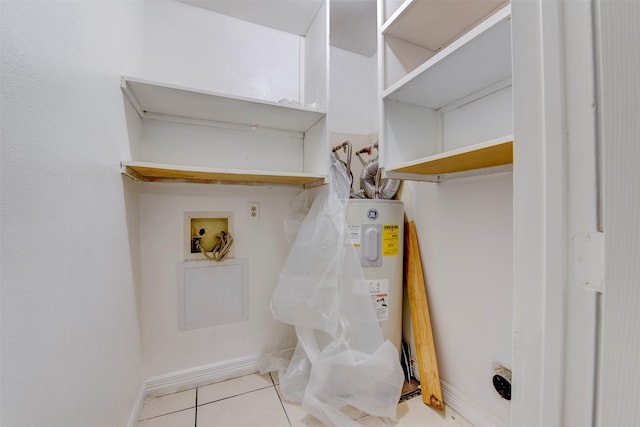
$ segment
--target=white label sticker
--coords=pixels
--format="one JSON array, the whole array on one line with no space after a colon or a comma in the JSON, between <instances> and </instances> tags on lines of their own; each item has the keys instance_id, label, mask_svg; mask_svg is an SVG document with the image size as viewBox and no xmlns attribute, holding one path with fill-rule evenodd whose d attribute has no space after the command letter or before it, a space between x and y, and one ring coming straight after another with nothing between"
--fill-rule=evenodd
<instances>
[{"instance_id":1,"label":"white label sticker","mask_svg":"<svg viewBox=\"0 0 640 427\"><path fill-rule=\"evenodd\" d=\"M356 247L360 247L361 243L360 238L361 230L361 226L359 225L348 225L350 236L350 240L352 244Z\"/></svg>"},{"instance_id":2,"label":"white label sticker","mask_svg":"<svg viewBox=\"0 0 640 427\"><path fill-rule=\"evenodd\" d=\"M369 289L370 295L376 311L378 321L384 321L388 320L389 300L389 279L375 279L373 280L366 280Z\"/></svg>"}]
</instances>

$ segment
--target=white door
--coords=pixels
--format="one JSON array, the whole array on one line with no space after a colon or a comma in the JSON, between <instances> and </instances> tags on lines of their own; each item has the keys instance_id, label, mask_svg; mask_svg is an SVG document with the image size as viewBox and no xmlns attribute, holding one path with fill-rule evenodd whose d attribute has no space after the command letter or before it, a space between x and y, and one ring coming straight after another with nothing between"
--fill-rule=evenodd
<instances>
[{"instance_id":1,"label":"white door","mask_svg":"<svg viewBox=\"0 0 640 427\"><path fill-rule=\"evenodd\" d=\"M592 426L597 369L598 320L602 278L602 237L599 218L599 176L596 109L596 79L594 55L592 7L589 0L513 0L514 116L514 345L512 426Z\"/></svg>"},{"instance_id":2,"label":"white door","mask_svg":"<svg viewBox=\"0 0 640 427\"><path fill-rule=\"evenodd\" d=\"M633 426L640 420L640 306L640 76L640 2L631 0L513 0L515 161L514 170L514 346L512 425L517 426Z\"/></svg>"},{"instance_id":3,"label":"white door","mask_svg":"<svg viewBox=\"0 0 640 427\"><path fill-rule=\"evenodd\" d=\"M640 1L596 0L595 12L597 80L598 136L602 147L603 193L603 228L606 233L605 252L605 284L602 299L599 376L596 411L596 426L631 426L640 423L640 310Z\"/></svg>"}]
</instances>

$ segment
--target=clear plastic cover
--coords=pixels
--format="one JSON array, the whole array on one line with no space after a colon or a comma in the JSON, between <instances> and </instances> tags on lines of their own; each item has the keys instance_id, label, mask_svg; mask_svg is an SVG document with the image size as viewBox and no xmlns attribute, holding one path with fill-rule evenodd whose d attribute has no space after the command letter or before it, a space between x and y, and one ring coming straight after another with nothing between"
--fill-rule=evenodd
<instances>
[{"instance_id":1,"label":"clear plastic cover","mask_svg":"<svg viewBox=\"0 0 640 427\"><path fill-rule=\"evenodd\" d=\"M403 383L403 373L398 358L398 352L392 343L384 340L355 249L350 242L345 217L350 188L349 180L343 168L332 158L329 183L318 192L309 209L307 195L295 201L302 210L284 223L288 238L294 238L290 253L283 267L271 304L274 317L282 322L294 325L298 339L298 345L290 361L266 359L259 364L260 371L278 370L283 398L293 402L301 402L303 408L328 426L347 427L360 425L343 411L350 406L372 415L394 419Z\"/></svg>"}]
</instances>

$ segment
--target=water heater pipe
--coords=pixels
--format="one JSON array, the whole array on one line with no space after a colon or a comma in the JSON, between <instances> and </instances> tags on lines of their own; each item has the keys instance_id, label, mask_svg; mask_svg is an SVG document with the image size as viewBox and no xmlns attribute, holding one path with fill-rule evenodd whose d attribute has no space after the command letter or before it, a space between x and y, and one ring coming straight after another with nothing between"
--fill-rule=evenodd
<instances>
[{"instance_id":1,"label":"water heater pipe","mask_svg":"<svg viewBox=\"0 0 640 427\"><path fill-rule=\"evenodd\" d=\"M360 184L362 189L367 197L373 199L391 199L395 196L400 184L400 180L381 178L381 171L378 166L378 158L376 157L364 166L360 178Z\"/></svg>"},{"instance_id":2,"label":"water heater pipe","mask_svg":"<svg viewBox=\"0 0 640 427\"><path fill-rule=\"evenodd\" d=\"M354 184L353 183L353 179L351 171L352 146L352 145L348 140L343 142L343 143L332 148L332 151L337 160L343 161L338 156L337 152L341 149L346 153L347 158L345 163L346 167L347 176L351 179L350 185Z\"/></svg>"}]
</instances>

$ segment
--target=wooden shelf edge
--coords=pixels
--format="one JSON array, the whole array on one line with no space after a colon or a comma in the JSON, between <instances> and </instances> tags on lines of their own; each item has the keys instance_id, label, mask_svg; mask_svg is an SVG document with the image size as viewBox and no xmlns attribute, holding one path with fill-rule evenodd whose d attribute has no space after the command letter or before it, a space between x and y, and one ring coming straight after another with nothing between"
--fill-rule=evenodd
<instances>
[{"instance_id":1,"label":"wooden shelf edge","mask_svg":"<svg viewBox=\"0 0 640 427\"><path fill-rule=\"evenodd\" d=\"M325 184L325 176L313 174L244 170L206 168L128 161L122 161L121 166L121 173L137 181L155 183L159 182L170 183L230 184L256 185L260 184L293 185L310 188Z\"/></svg>"},{"instance_id":2,"label":"wooden shelf edge","mask_svg":"<svg viewBox=\"0 0 640 427\"><path fill-rule=\"evenodd\" d=\"M513 164L513 135L446 152L409 162L386 169L387 175L398 177L402 175L408 176L412 175L416 177L425 176L426 180L438 182L442 180L442 175L465 173L476 170L480 170L505 166Z\"/></svg>"}]
</instances>

